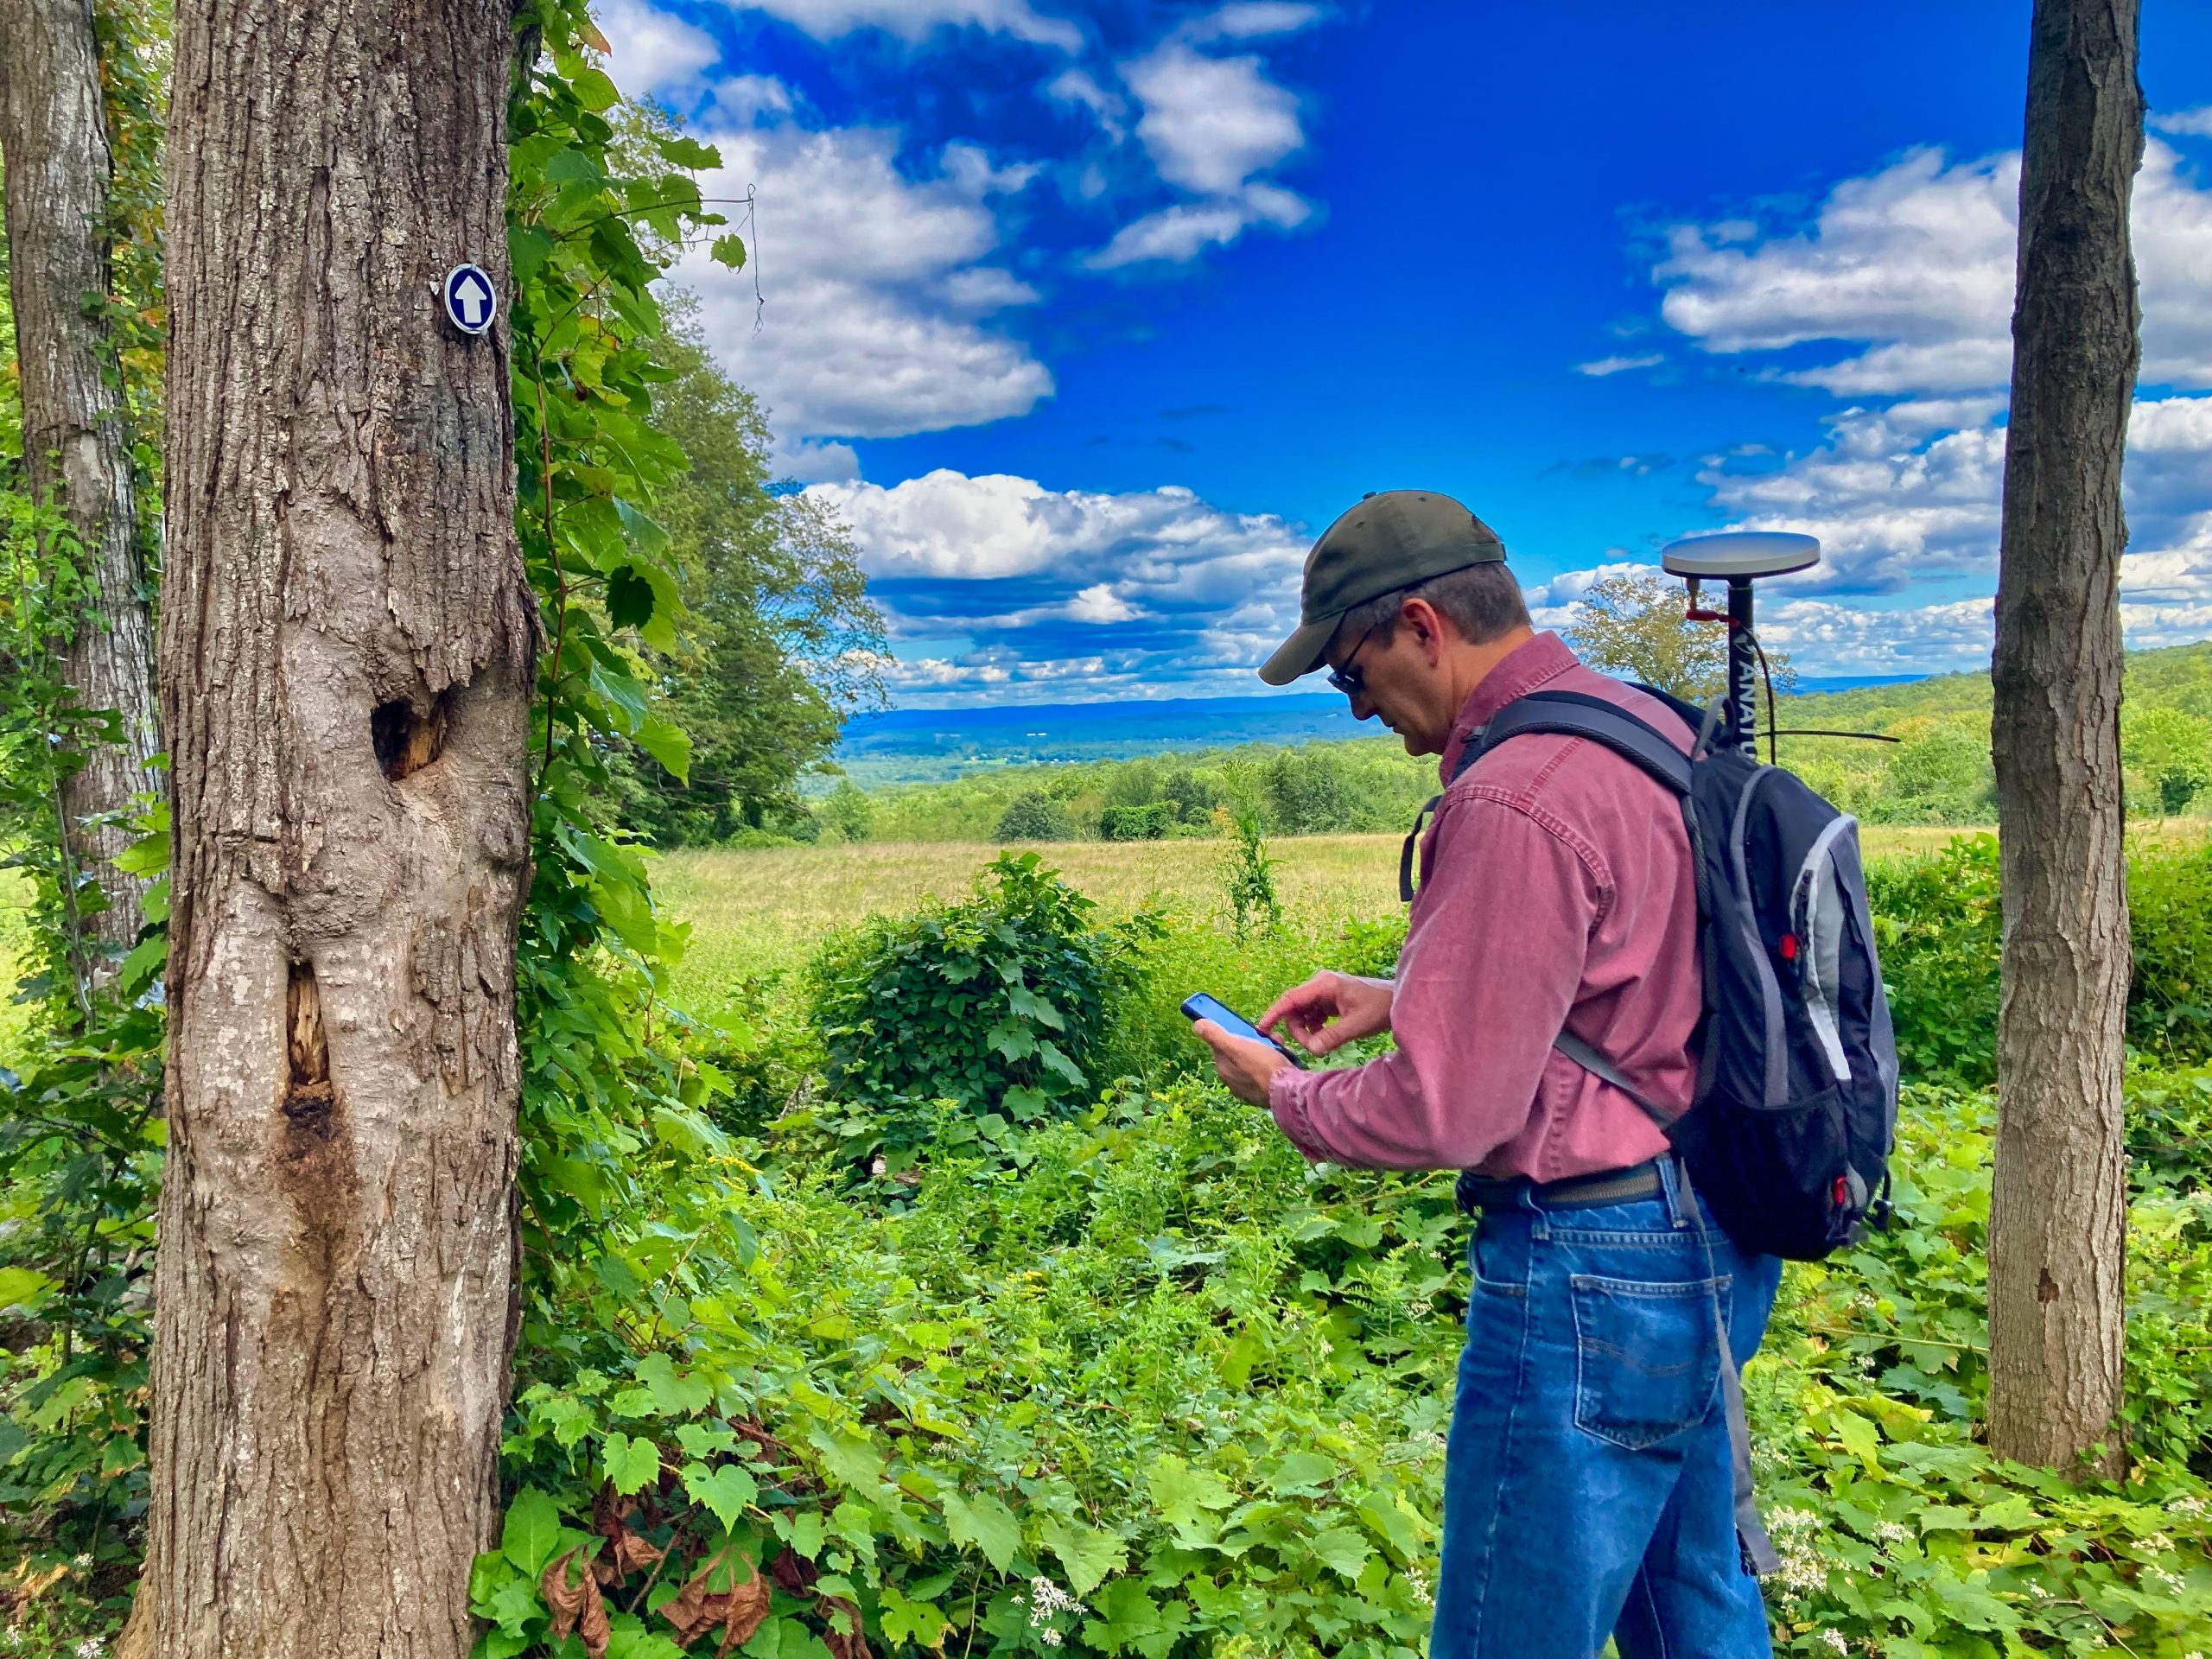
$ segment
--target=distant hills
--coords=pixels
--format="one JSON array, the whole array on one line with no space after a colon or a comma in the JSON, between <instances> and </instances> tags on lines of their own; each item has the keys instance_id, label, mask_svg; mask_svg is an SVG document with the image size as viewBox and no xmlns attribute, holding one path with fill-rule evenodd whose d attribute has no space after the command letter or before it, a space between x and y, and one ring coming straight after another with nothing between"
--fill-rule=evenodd
<instances>
[{"instance_id":1,"label":"distant hills","mask_svg":"<svg viewBox=\"0 0 2212 1659\"><path fill-rule=\"evenodd\" d=\"M1286 694L1270 696L1062 704L1004 704L953 709L897 709L857 716L848 724L836 759L861 786L938 781L1009 766L1120 760L1180 750L1218 749L1250 742L1285 745L1376 735L1379 728L1354 721L1341 695ZM1918 676L1801 677L1801 694L1835 692L1914 682Z\"/></svg>"}]
</instances>

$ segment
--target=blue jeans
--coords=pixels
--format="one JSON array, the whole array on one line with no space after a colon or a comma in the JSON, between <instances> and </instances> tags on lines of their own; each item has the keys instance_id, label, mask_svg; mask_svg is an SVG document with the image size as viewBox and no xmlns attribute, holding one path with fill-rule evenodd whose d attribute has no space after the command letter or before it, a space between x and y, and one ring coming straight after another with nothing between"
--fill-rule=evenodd
<instances>
[{"instance_id":1,"label":"blue jeans","mask_svg":"<svg viewBox=\"0 0 2212 1659\"><path fill-rule=\"evenodd\" d=\"M1595 1659L1611 1634L1622 1659L1766 1659L1772 1649L1758 1582L1743 1567L1733 1524L1732 1465L1715 1319L1726 1317L1732 1354L1740 1366L1762 1339L1780 1276L1777 1259L1741 1254L1718 1227L1702 1227L1668 1163L1665 1195L1606 1207L1544 1209L1525 1192L1516 1205L1484 1210L1470 1249L1472 1284L1446 1468L1444 1535L1429 1659Z\"/></svg>"}]
</instances>

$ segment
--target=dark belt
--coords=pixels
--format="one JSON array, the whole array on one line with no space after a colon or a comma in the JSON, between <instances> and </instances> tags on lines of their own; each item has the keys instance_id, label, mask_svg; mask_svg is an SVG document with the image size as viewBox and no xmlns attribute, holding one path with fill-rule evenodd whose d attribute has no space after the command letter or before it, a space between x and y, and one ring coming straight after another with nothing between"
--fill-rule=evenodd
<instances>
[{"instance_id":1,"label":"dark belt","mask_svg":"<svg viewBox=\"0 0 2212 1659\"><path fill-rule=\"evenodd\" d=\"M1468 1172L1459 1174L1455 1191L1457 1206L1470 1215L1484 1208L1517 1205L1525 1195L1543 1209L1576 1209L1616 1205L1660 1195L1664 1189L1656 1160L1625 1169L1539 1184L1524 1178L1496 1180Z\"/></svg>"}]
</instances>

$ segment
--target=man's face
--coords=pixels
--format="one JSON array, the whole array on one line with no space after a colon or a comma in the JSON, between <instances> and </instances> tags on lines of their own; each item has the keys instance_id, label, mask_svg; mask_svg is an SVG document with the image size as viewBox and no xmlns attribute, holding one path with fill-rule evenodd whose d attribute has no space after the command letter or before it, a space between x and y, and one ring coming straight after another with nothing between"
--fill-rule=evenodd
<instances>
[{"instance_id":1,"label":"man's face","mask_svg":"<svg viewBox=\"0 0 2212 1659\"><path fill-rule=\"evenodd\" d=\"M1409 755L1441 753L1448 731L1433 732L1433 721L1428 717L1433 673L1414 620L1402 614L1394 626L1379 627L1366 634L1348 633L1341 627L1324 657L1331 670L1356 682L1347 694L1355 719L1378 718L1402 739Z\"/></svg>"}]
</instances>

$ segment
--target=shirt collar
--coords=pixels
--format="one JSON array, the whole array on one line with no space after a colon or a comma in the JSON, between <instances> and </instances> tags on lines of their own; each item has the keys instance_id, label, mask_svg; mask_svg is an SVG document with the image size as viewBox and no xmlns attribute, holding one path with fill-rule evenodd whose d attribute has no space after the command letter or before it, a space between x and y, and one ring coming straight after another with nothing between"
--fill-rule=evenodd
<instances>
[{"instance_id":1,"label":"shirt collar","mask_svg":"<svg viewBox=\"0 0 2212 1659\"><path fill-rule=\"evenodd\" d=\"M1578 658L1556 633L1547 631L1535 634L1496 664L1473 690L1463 706L1440 761L1440 777L1447 785L1454 775L1462 753L1478 730L1509 703L1556 678L1578 664Z\"/></svg>"}]
</instances>

